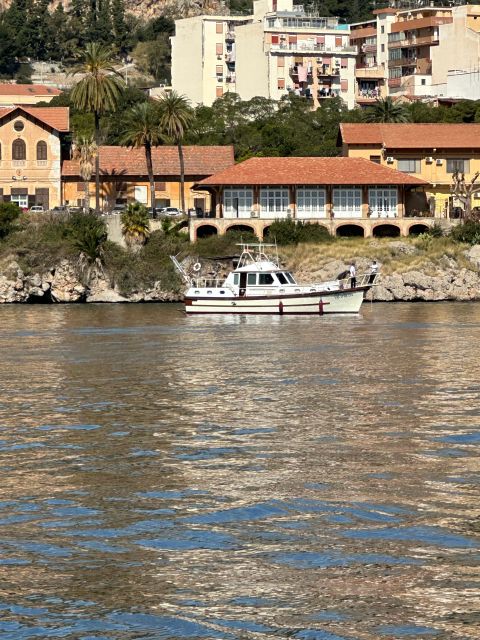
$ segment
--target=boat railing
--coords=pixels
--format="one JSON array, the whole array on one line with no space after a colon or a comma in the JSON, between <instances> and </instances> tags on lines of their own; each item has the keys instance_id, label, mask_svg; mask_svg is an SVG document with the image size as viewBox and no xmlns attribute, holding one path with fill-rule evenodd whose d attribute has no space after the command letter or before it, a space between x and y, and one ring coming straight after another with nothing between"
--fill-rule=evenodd
<instances>
[{"instance_id":1,"label":"boat railing","mask_svg":"<svg viewBox=\"0 0 480 640\"><path fill-rule=\"evenodd\" d=\"M192 287L201 288L221 288L226 286L224 279L203 277L199 277L201 278L196 278L192 279Z\"/></svg>"},{"instance_id":2,"label":"boat railing","mask_svg":"<svg viewBox=\"0 0 480 640\"><path fill-rule=\"evenodd\" d=\"M376 285L378 280L379 274L377 273L367 273L363 274L356 275L356 282L355 287L358 288L359 287L372 286ZM351 288L351 277L350 276L338 280L340 290L341 289L347 289Z\"/></svg>"}]
</instances>

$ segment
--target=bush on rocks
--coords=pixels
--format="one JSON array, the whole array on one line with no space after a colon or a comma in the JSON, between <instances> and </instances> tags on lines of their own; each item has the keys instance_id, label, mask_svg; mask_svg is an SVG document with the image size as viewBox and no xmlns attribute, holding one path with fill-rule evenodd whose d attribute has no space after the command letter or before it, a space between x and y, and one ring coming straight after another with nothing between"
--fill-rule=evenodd
<instances>
[{"instance_id":1,"label":"bush on rocks","mask_svg":"<svg viewBox=\"0 0 480 640\"><path fill-rule=\"evenodd\" d=\"M480 244L480 223L475 221L467 221L462 224L456 226L450 231L450 236L453 240L471 245Z\"/></svg>"}]
</instances>

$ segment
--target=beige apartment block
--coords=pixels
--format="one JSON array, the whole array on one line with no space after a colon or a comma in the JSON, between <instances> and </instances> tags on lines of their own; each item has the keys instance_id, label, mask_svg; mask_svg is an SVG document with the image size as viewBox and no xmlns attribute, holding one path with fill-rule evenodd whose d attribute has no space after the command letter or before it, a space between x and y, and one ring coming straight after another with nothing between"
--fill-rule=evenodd
<instances>
[{"instance_id":1,"label":"beige apartment block","mask_svg":"<svg viewBox=\"0 0 480 640\"><path fill-rule=\"evenodd\" d=\"M0 83L0 106L27 105L33 105L41 102L48 103L56 96L62 93L58 88L37 84L16 84L8 82Z\"/></svg>"},{"instance_id":2,"label":"beige apartment block","mask_svg":"<svg viewBox=\"0 0 480 640\"><path fill-rule=\"evenodd\" d=\"M358 47L356 66L356 102L361 106L367 106L378 97L391 96L418 99L436 97L476 97L469 94L468 85L475 85L475 77L469 74L478 72L480 64L480 5L434 6L425 1L425 6L408 7L408 2L402 2L395 8L387 8L374 11L375 19L351 25L351 43ZM455 91L462 95L454 96Z\"/></svg>"},{"instance_id":3,"label":"beige apartment block","mask_svg":"<svg viewBox=\"0 0 480 640\"><path fill-rule=\"evenodd\" d=\"M201 15L175 21L175 36L171 37L172 51L172 86L175 91L186 96L194 104L203 104L209 106L218 98L228 91L236 92L236 75L235 70L236 48L236 29L247 22L252 18L246 17Z\"/></svg>"},{"instance_id":4,"label":"beige apartment block","mask_svg":"<svg viewBox=\"0 0 480 640\"><path fill-rule=\"evenodd\" d=\"M355 62L357 49L349 43L350 29L336 18L325 18L306 12L302 6L293 4L292 0L255 0L253 16L238 18L231 16L202 16L176 21L176 31L172 41L172 84L174 89L186 95L193 103L210 105L227 91L237 92L244 101L257 96L278 100L290 91L311 101L314 108L326 99L338 96L342 98L348 107L353 108L355 99Z\"/></svg>"}]
</instances>

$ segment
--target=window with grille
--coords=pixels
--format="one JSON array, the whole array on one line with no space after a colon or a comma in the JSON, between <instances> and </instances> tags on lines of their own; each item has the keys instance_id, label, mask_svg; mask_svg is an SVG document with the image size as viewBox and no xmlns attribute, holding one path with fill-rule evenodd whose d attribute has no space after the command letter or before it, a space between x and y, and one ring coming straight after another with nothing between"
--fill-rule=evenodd
<instances>
[{"instance_id":1,"label":"window with grille","mask_svg":"<svg viewBox=\"0 0 480 640\"><path fill-rule=\"evenodd\" d=\"M37 144L36 150L37 160L40 161L46 161L47 159L47 145L45 141L39 141Z\"/></svg>"},{"instance_id":2,"label":"window with grille","mask_svg":"<svg viewBox=\"0 0 480 640\"><path fill-rule=\"evenodd\" d=\"M324 187L297 187L297 217L302 218L308 218L325 217L326 191Z\"/></svg>"},{"instance_id":3,"label":"window with grille","mask_svg":"<svg viewBox=\"0 0 480 640\"><path fill-rule=\"evenodd\" d=\"M340 187L333 189L333 209L335 218L361 218L361 208L362 200L361 189L356 187Z\"/></svg>"},{"instance_id":4,"label":"window with grille","mask_svg":"<svg viewBox=\"0 0 480 640\"><path fill-rule=\"evenodd\" d=\"M24 141L20 139L15 139L12 144L12 160L26 160L26 145Z\"/></svg>"},{"instance_id":5,"label":"window with grille","mask_svg":"<svg viewBox=\"0 0 480 640\"><path fill-rule=\"evenodd\" d=\"M457 172L464 173L469 173L469 159L451 158L447 160L447 173L453 173Z\"/></svg>"},{"instance_id":6,"label":"window with grille","mask_svg":"<svg viewBox=\"0 0 480 640\"><path fill-rule=\"evenodd\" d=\"M396 187L371 187L369 190L369 202L370 214L372 218L378 218L395 217L397 213L398 192Z\"/></svg>"},{"instance_id":7,"label":"window with grille","mask_svg":"<svg viewBox=\"0 0 480 640\"><path fill-rule=\"evenodd\" d=\"M263 187L260 191L260 203L262 212L274 214L275 217L285 217L286 215L289 204L289 191L287 187Z\"/></svg>"},{"instance_id":8,"label":"window with grille","mask_svg":"<svg viewBox=\"0 0 480 640\"><path fill-rule=\"evenodd\" d=\"M250 218L253 205L253 189L246 187L228 188L230 187L224 189L223 202L224 207L223 212L224 218Z\"/></svg>"},{"instance_id":9,"label":"window with grille","mask_svg":"<svg viewBox=\"0 0 480 640\"><path fill-rule=\"evenodd\" d=\"M408 173L420 173L421 167L420 159L399 159L397 166L398 170Z\"/></svg>"}]
</instances>

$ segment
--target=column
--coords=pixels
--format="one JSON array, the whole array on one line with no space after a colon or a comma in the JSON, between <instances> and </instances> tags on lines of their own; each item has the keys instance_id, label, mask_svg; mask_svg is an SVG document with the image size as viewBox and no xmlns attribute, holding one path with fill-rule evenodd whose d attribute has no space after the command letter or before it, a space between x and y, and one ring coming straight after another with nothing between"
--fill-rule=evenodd
<instances>
[{"instance_id":1,"label":"column","mask_svg":"<svg viewBox=\"0 0 480 640\"><path fill-rule=\"evenodd\" d=\"M362 186L362 204L361 209L362 215L362 219L368 219L369 217L369 190L368 186Z\"/></svg>"}]
</instances>

